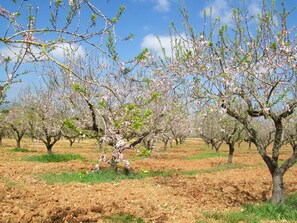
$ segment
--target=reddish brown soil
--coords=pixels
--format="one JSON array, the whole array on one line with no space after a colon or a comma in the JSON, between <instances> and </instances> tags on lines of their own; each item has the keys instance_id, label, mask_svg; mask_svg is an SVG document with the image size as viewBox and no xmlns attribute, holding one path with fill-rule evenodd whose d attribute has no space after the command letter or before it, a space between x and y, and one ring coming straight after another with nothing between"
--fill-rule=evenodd
<instances>
[{"instance_id":1,"label":"reddish brown soil","mask_svg":"<svg viewBox=\"0 0 297 223\"><path fill-rule=\"evenodd\" d=\"M271 191L271 178L267 168L254 149L249 150L243 146L235 152L234 164L243 164L245 168L240 168L188 176L177 174L167 177L156 177L137 180L126 180L118 182L93 184L71 183L50 185L38 177L38 173L49 171L76 171L91 169L96 161L99 155L92 142L83 142L74 144L73 148L69 148L66 141L59 143L53 150L57 153L77 153L87 158L90 162L73 161L61 163L47 163L27 162L22 160L23 157L39 154L44 154L46 151L41 144L25 142L23 148L36 149L38 153L13 153L9 152L13 145L13 141L4 141L5 145L0 150L0 222L49 222L110 222L107 218L119 213L128 214L142 218L147 222L193 222L204 219L202 212L205 211L239 209L242 204L260 202L269 198ZM210 158L198 160L188 160L184 158L210 150L200 141L192 139L184 145L174 148L166 152L155 152L151 158L136 160L131 162L133 169L154 170L176 170L181 171L208 170L226 162L227 157L219 158ZM285 174L285 186L288 192L297 191L297 167L296 165ZM129 152L127 156L136 156L136 153ZM223 147L221 153L227 153L227 148ZM283 153L288 155L290 151L285 149Z\"/></svg>"}]
</instances>

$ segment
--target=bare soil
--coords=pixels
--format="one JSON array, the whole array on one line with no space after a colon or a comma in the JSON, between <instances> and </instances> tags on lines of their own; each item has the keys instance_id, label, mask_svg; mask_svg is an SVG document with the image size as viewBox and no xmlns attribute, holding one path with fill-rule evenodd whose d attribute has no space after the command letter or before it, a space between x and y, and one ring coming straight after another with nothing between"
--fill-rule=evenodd
<instances>
[{"instance_id":1,"label":"bare soil","mask_svg":"<svg viewBox=\"0 0 297 223\"><path fill-rule=\"evenodd\" d=\"M60 142L53 149L53 153L72 153L79 154L88 159L88 162L72 161L60 163L43 163L22 161L24 157L40 154L45 154L46 150L42 144L38 142L33 143L27 140L23 143L23 148L38 151L34 153L14 153L10 152L14 145L14 141L6 140L0 150L0 222L22 223L29 222L109 222L108 217L118 214L126 214L143 218L145 222L193 222L204 219L203 211L226 211L236 209L240 209L243 204L261 202L269 199L271 192L271 178L267 168L253 147L250 151L245 144L235 150L234 164L241 164L245 167L219 171L214 171L210 173L201 173L191 176L176 174L166 177L157 177L134 180L126 180L109 183L88 184L78 183L56 184L50 185L37 175L49 171L61 172L66 171L76 172L84 170L90 170L95 164L99 154L93 141L85 141L73 144L73 148L69 148L67 140ZM138 159L133 157L137 156L136 152L128 151L127 156L131 158L131 165L134 170L151 170L206 171L226 163L227 157L208 158L199 160L190 160L186 158L199 153L211 152L211 150L198 139L189 139L186 144L164 151L155 151L151 158ZM297 166L295 165L285 174L285 186L288 193L297 190ZM282 150L282 159L290 155L289 147ZM227 146L222 146L221 153L227 154Z\"/></svg>"}]
</instances>

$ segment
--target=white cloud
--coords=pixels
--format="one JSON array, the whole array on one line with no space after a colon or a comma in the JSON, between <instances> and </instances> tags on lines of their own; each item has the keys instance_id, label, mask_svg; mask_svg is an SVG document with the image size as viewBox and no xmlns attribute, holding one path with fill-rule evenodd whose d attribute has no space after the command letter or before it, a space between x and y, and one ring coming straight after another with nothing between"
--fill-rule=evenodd
<instances>
[{"instance_id":1,"label":"white cloud","mask_svg":"<svg viewBox=\"0 0 297 223\"><path fill-rule=\"evenodd\" d=\"M156 7L155 5L154 9L161 12L166 12L170 10L170 5L169 0L157 0L156 3Z\"/></svg>"},{"instance_id":2,"label":"white cloud","mask_svg":"<svg viewBox=\"0 0 297 223\"><path fill-rule=\"evenodd\" d=\"M82 58L86 56L86 53L83 47L76 44L62 43L55 45L55 49L50 53L54 58L61 61L64 60L69 57L73 59L75 59Z\"/></svg>"},{"instance_id":3,"label":"white cloud","mask_svg":"<svg viewBox=\"0 0 297 223\"><path fill-rule=\"evenodd\" d=\"M162 52L161 47L163 47L165 49L166 55L171 55L171 41L170 36L159 36L159 40L158 40L157 36L156 36L152 34L147 34L143 39L141 44L141 48L147 48L157 53L158 56L162 56ZM162 46L160 44L161 41ZM159 41L160 40L160 43Z\"/></svg>"},{"instance_id":4,"label":"white cloud","mask_svg":"<svg viewBox=\"0 0 297 223\"><path fill-rule=\"evenodd\" d=\"M155 4L154 9L155 10L159 11L160 12L166 12L170 11L170 0L134 0L134 1L142 3L151 2Z\"/></svg>"},{"instance_id":5,"label":"white cloud","mask_svg":"<svg viewBox=\"0 0 297 223\"><path fill-rule=\"evenodd\" d=\"M183 40L184 39L186 38L184 34L181 34L181 36L171 37L168 34L167 36L163 35L157 37L156 35L152 34L147 34L143 39L141 43L141 47L142 49L147 48L151 50L157 54L157 55L162 57L164 56L162 50L162 48L164 48L166 56L172 57L174 53L172 47L172 43L174 44L176 40L180 40L182 36Z\"/></svg>"},{"instance_id":6,"label":"white cloud","mask_svg":"<svg viewBox=\"0 0 297 223\"><path fill-rule=\"evenodd\" d=\"M220 17L220 19L221 23L226 24L230 23L231 19L232 11L231 7L229 6L226 0L215 0L213 3L205 7L200 13L200 14L203 18L204 14L204 11L206 11L207 16L210 16L210 12L213 18L217 18Z\"/></svg>"},{"instance_id":7,"label":"white cloud","mask_svg":"<svg viewBox=\"0 0 297 223\"><path fill-rule=\"evenodd\" d=\"M62 43L58 44L56 44L54 50L51 51L50 54L53 58L60 61L64 61L67 57L68 58L76 59L80 57L85 57L86 55L85 51L83 47L76 44ZM16 44L13 46L8 47L4 46L0 49L1 58L4 57L10 57L12 62L16 62L18 57L22 57L23 54L24 56L25 50L25 46L24 46L20 44ZM24 58L25 61L31 61L35 59L31 56L33 55L40 60L45 60L46 56L43 54L41 49L37 47L31 45L29 53Z\"/></svg>"},{"instance_id":8,"label":"white cloud","mask_svg":"<svg viewBox=\"0 0 297 223\"><path fill-rule=\"evenodd\" d=\"M4 58L10 57L10 58L12 62L16 62L18 58L23 58L25 51L26 48L21 44L16 44L8 46L3 46L0 50L1 58L6 57ZM41 50L34 46L31 46L29 53L28 52L24 58L25 61L29 61L32 60L32 55L36 56L34 57L36 58L43 59L43 56L40 54Z\"/></svg>"}]
</instances>

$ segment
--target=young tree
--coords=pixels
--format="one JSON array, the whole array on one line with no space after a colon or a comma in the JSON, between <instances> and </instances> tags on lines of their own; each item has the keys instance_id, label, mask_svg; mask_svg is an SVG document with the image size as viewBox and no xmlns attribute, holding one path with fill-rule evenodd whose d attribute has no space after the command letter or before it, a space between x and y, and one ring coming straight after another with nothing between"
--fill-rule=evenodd
<instances>
[{"instance_id":1,"label":"young tree","mask_svg":"<svg viewBox=\"0 0 297 223\"><path fill-rule=\"evenodd\" d=\"M229 148L228 160L227 162L228 164L232 164L233 156L235 148L235 144L241 140L244 136L244 130L242 125L235 119L229 116L225 115L222 118L221 123L221 127L223 130L223 139L228 146Z\"/></svg>"},{"instance_id":2,"label":"young tree","mask_svg":"<svg viewBox=\"0 0 297 223\"><path fill-rule=\"evenodd\" d=\"M292 115L297 105L296 87L297 75L296 57L297 43L296 27L288 27L287 19L292 11L287 11L283 4L283 11L277 11L273 0L270 6L264 0L261 13L256 17L251 16L245 9L233 9L231 18L232 22L230 30L227 25L220 25L219 19L213 20L216 24L211 24L209 29L205 24L203 29L198 35L190 24L186 10L181 10L185 20L185 29L181 35L174 29L183 41L176 41L174 48L176 52L175 58L167 68L168 73L178 73L183 76L194 75L190 78L194 96L198 100L205 101L209 104L215 104L225 109L226 113L240 122L251 136L251 140L266 164L271 175L273 185L271 203L283 203L285 198L285 191L283 179L285 172L295 163L297 154L294 152L283 164L279 164L279 156L284 130L283 120ZM271 155L267 152L267 147L262 145L258 129L254 127L252 119L270 119L275 129ZM259 126L263 129L267 126Z\"/></svg>"},{"instance_id":3,"label":"young tree","mask_svg":"<svg viewBox=\"0 0 297 223\"><path fill-rule=\"evenodd\" d=\"M204 111L200 113L196 120L196 130L198 134L198 137L201 137L206 144L208 145L210 144L215 151L219 153L219 149L222 144L224 140L223 136L224 136L225 129L220 126L221 116L217 110L211 108L208 110Z\"/></svg>"},{"instance_id":4,"label":"young tree","mask_svg":"<svg viewBox=\"0 0 297 223\"><path fill-rule=\"evenodd\" d=\"M5 117L5 123L7 127L8 130L13 137L16 141L16 148L21 148L21 141L23 137L27 131L29 127L27 120L25 116L24 106L23 106L19 103L15 103L11 105L9 110Z\"/></svg>"},{"instance_id":5,"label":"young tree","mask_svg":"<svg viewBox=\"0 0 297 223\"><path fill-rule=\"evenodd\" d=\"M56 94L55 89L37 89L35 93L29 93L22 99L26 104L26 112L30 127L30 133L32 136L34 138L42 141L46 147L48 155L51 155L53 146L61 139L62 134L62 130L64 126L64 121L67 110L64 103L62 102Z\"/></svg>"}]
</instances>

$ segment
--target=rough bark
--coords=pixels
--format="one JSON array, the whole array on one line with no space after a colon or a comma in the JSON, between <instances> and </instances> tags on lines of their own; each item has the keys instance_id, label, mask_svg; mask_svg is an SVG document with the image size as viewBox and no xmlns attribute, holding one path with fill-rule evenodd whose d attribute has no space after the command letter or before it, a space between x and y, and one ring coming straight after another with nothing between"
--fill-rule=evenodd
<instances>
[{"instance_id":1,"label":"rough bark","mask_svg":"<svg viewBox=\"0 0 297 223\"><path fill-rule=\"evenodd\" d=\"M283 174L281 173L280 172L278 168L277 168L275 172L272 175L272 192L271 203L278 204L282 204L285 200L285 190L283 180Z\"/></svg>"}]
</instances>

